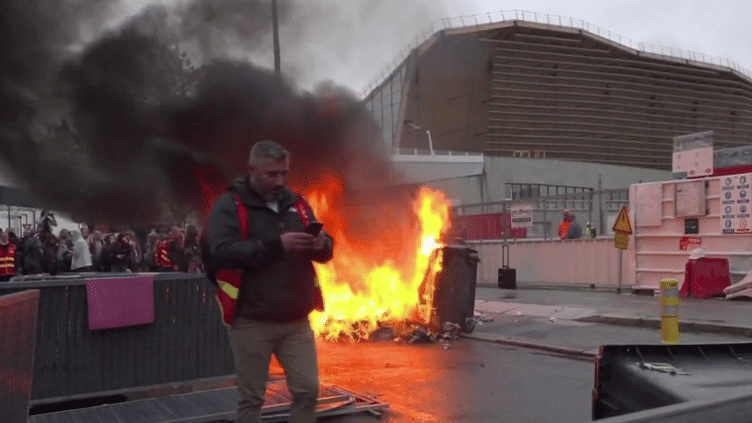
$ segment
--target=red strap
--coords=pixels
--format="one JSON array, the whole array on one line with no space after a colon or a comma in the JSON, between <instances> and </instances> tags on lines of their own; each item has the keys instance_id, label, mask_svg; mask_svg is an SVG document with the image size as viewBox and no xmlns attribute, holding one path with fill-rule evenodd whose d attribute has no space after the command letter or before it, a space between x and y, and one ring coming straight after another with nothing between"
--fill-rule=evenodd
<instances>
[{"instance_id":1,"label":"red strap","mask_svg":"<svg viewBox=\"0 0 752 423\"><path fill-rule=\"evenodd\" d=\"M247 241L248 237L248 211L246 207L242 202L239 195L235 192L234 197L237 210L239 225L242 239Z\"/></svg>"},{"instance_id":2,"label":"red strap","mask_svg":"<svg viewBox=\"0 0 752 423\"><path fill-rule=\"evenodd\" d=\"M302 221L304 227L307 227L311 220L311 215L309 211L308 206L303 197L299 195L299 200L293 205Z\"/></svg>"},{"instance_id":3,"label":"red strap","mask_svg":"<svg viewBox=\"0 0 752 423\"><path fill-rule=\"evenodd\" d=\"M234 196L242 238L244 240L248 240L248 210L244 203L241 200L239 195L235 192ZM294 205L294 206L305 228L311 221L311 214L304 198L299 195L299 199Z\"/></svg>"}]
</instances>

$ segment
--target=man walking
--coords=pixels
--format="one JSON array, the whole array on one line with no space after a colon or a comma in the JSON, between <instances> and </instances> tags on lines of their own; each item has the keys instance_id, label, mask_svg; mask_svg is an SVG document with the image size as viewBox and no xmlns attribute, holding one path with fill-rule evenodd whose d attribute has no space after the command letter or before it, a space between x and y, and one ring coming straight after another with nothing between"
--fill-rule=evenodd
<instances>
[{"instance_id":1,"label":"man walking","mask_svg":"<svg viewBox=\"0 0 752 423\"><path fill-rule=\"evenodd\" d=\"M563 214L563 219L559 226L558 231L558 235L562 240L567 239L580 239L582 236L582 229L580 225L576 221L575 215L568 209L564 209Z\"/></svg>"},{"instance_id":2,"label":"man walking","mask_svg":"<svg viewBox=\"0 0 752 423\"><path fill-rule=\"evenodd\" d=\"M568 209L563 209L563 215L562 220L559 224L557 233L560 239L566 239L568 230L570 225L571 217L571 211Z\"/></svg>"},{"instance_id":3,"label":"man walking","mask_svg":"<svg viewBox=\"0 0 752 423\"><path fill-rule=\"evenodd\" d=\"M326 262L332 258L333 240L324 229L315 236L306 232L306 223L316 220L309 205L286 187L290 154L280 145L272 141L260 141L252 147L249 159L249 174L236 180L225 194L215 202L208 220L208 238L214 268L241 269L242 274L234 321L227 329L235 361L240 395L236 423L260 422L260 414L264 399L271 355L275 355L285 371L288 386L293 398L291 422L314 422L319 384L315 343L307 315L314 309L316 292L318 288L313 262ZM247 239L243 238L239 218L245 214L239 208L247 211Z\"/></svg>"},{"instance_id":4,"label":"man walking","mask_svg":"<svg viewBox=\"0 0 752 423\"><path fill-rule=\"evenodd\" d=\"M559 226L558 233L559 236L562 240L567 239L580 239L582 236L582 229L580 225L576 221L575 215L568 209L563 210L563 219Z\"/></svg>"}]
</instances>

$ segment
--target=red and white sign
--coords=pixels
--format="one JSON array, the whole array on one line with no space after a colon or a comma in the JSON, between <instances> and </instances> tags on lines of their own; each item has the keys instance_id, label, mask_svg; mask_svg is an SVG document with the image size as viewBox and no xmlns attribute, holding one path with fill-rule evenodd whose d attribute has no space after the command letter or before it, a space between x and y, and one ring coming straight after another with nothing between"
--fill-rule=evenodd
<instances>
[{"instance_id":1,"label":"red and white sign","mask_svg":"<svg viewBox=\"0 0 752 423\"><path fill-rule=\"evenodd\" d=\"M701 238L697 237L681 237L679 244L679 249L683 251L690 251L696 248L701 247L702 242Z\"/></svg>"},{"instance_id":2,"label":"red and white sign","mask_svg":"<svg viewBox=\"0 0 752 423\"><path fill-rule=\"evenodd\" d=\"M533 219L532 203L514 203L511 207L511 229L528 228L532 228L533 224Z\"/></svg>"}]
</instances>

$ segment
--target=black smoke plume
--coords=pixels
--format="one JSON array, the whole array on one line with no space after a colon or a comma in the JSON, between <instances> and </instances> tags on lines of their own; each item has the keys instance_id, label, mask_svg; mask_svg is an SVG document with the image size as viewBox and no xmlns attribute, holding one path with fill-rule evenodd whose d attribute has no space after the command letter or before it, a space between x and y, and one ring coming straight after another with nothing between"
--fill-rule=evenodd
<instances>
[{"instance_id":1,"label":"black smoke plume","mask_svg":"<svg viewBox=\"0 0 752 423\"><path fill-rule=\"evenodd\" d=\"M76 219L104 223L138 223L180 220L186 210L205 211L207 198L218 195L234 176L245 173L249 148L256 140L276 139L292 152L292 185L302 189L313 188L327 173L339 178L350 191L376 188L392 182L390 163L379 150L379 130L356 98L335 86L322 87L317 93L301 92L269 71L243 61L223 59L237 45L253 46L268 39L268 2L243 0L193 1L171 10L154 6L76 52L82 37L82 28L90 28L110 14L112 3L104 1L33 0L0 2L0 155L47 207L70 212ZM193 65L181 48L181 42L197 46L202 66ZM284 7L279 11L282 22L295 11Z\"/></svg>"}]
</instances>

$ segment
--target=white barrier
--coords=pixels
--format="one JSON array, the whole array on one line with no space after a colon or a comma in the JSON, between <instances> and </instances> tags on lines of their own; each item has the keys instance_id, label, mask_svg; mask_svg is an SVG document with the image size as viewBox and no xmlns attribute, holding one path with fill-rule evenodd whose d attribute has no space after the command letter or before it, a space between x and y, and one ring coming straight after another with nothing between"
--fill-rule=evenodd
<instances>
[{"instance_id":1,"label":"white barrier","mask_svg":"<svg viewBox=\"0 0 752 423\"><path fill-rule=\"evenodd\" d=\"M509 248L509 268L516 268L517 282L526 283L576 285L616 288L619 284L619 250L614 247L613 237L601 237L594 239L561 240L525 239L508 240ZM480 260L477 277L478 283L496 284L498 280L498 269L502 267L502 250L503 240L484 240L482 241L468 241L468 245L478 251ZM624 288L629 289L626 276L628 266L627 252L624 252L622 263L622 279Z\"/></svg>"}]
</instances>

